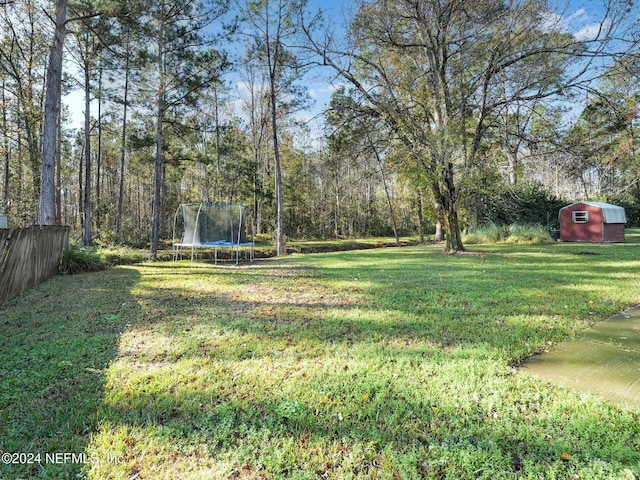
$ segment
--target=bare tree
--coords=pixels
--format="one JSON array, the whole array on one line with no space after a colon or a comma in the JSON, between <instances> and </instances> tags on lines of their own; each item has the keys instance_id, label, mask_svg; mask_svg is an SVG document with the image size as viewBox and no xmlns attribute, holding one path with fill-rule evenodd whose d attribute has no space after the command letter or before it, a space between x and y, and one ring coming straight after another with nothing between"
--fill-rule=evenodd
<instances>
[{"instance_id":1,"label":"bare tree","mask_svg":"<svg viewBox=\"0 0 640 480\"><path fill-rule=\"evenodd\" d=\"M276 205L276 249L278 257L285 254L285 234L282 171L280 153L279 125L282 116L291 113L302 98L300 89L296 88L295 83L299 76L301 66L293 52L287 45L297 34L298 28L296 24L297 12L304 7L305 2L298 0L255 0L247 2L243 15L253 31L249 33L253 41L252 55L255 60L261 63L267 74L274 166Z\"/></svg>"},{"instance_id":2,"label":"bare tree","mask_svg":"<svg viewBox=\"0 0 640 480\"><path fill-rule=\"evenodd\" d=\"M578 38L549 20L555 18L545 0L529 0L520 2L443 0L400 0L360 3L350 26L349 42L342 47L330 33L318 34L319 19L304 22L307 47L317 55L317 64L330 67L354 86L362 101L386 122L393 133L407 148L407 160L421 166L437 206L441 206L447 253L464 250L458 216L459 203L465 193L488 132L498 114L518 102L562 96L568 89L580 86L592 80L592 60L606 56L607 40L613 39L616 22L624 13L609 2L595 39ZM506 91L498 87L505 76L522 79ZM569 74L568 65L575 67Z\"/></svg>"}]
</instances>

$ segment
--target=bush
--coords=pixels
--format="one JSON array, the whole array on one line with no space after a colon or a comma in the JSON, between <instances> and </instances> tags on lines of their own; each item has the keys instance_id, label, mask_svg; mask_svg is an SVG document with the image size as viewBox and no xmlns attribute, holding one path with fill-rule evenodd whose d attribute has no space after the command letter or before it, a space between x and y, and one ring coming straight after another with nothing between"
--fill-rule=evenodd
<instances>
[{"instance_id":1,"label":"bush","mask_svg":"<svg viewBox=\"0 0 640 480\"><path fill-rule=\"evenodd\" d=\"M62 273L69 274L76 274L86 272L93 272L103 270L107 268L108 264L104 258L96 250L87 248L78 247L70 245L63 253L61 261L60 270Z\"/></svg>"},{"instance_id":2,"label":"bush","mask_svg":"<svg viewBox=\"0 0 640 480\"><path fill-rule=\"evenodd\" d=\"M478 212L478 216L485 222L500 225L510 225L517 224L526 225L541 224L548 228L559 228L558 215L560 209L572 202L559 199L543 188L534 184L526 184L513 188L494 192L483 199L482 206Z\"/></svg>"},{"instance_id":3,"label":"bush","mask_svg":"<svg viewBox=\"0 0 640 480\"><path fill-rule=\"evenodd\" d=\"M145 250L133 249L128 247L118 246L91 248L76 246L69 246L64 252L61 261L60 269L61 273L72 274L100 271L115 265L130 265L143 262L148 259L148 254ZM167 260L172 257L165 255Z\"/></svg>"}]
</instances>

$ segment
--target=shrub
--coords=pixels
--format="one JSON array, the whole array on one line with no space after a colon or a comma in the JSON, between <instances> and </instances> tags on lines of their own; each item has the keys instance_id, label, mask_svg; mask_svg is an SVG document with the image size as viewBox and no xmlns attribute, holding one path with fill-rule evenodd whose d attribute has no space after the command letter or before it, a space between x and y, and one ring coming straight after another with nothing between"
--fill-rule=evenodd
<instances>
[{"instance_id":1,"label":"shrub","mask_svg":"<svg viewBox=\"0 0 640 480\"><path fill-rule=\"evenodd\" d=\"M556 198L552 193L535 184L524 184L517 187L499 190L487 194L482 201L477 215L486 222L500 225L523 224L541 224L549 228L558 228L558 210L571 202Z\"/></svg>"},{"instance_id":2,"label":"shrub","mask_svg":"<svg viewBox=\"0 0 640 480\"><path fill-rule=\"evenodd\" d=\"M106 261L96 250L87 248L78 247L70 245L63 253L61 261L60 270L62 273L71 274L76 274L86 272L92 272L106 269L108 265Z\"/></svg>"}]
</instances>

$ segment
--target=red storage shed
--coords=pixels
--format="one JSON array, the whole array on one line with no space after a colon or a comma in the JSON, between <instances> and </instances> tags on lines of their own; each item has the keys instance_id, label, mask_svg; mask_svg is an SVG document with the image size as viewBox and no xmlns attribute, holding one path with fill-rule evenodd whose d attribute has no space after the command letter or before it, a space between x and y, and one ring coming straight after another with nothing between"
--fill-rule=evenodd
<instances>
[{"instance_id":1,"label":"red storage shed","mask_svg":"<svg viewBox=\"0 0 640 480\"><path fill-rule=\"evenodd\" d=\"M568 242L624 242L624 227L626 223L626 215L623 207L601 202L578 202L563 208L559 210L560 240Z\"/></svg>"}]
</instances>

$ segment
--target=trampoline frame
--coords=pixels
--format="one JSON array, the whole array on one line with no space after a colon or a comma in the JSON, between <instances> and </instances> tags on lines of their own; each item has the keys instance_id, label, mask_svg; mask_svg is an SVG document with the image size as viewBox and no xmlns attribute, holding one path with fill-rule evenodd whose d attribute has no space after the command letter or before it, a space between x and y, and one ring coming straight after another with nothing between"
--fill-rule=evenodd
<instances>
[{"instance_id":1,"label":"trampoline frame","mask_svg":"<svg viewBox=\"0 0 640 480\"><path fill-rule=\"evenodd\" d=\"M182 248L191 248L191 262L195 257L197 249L204 248L214 248L214 262L217 266L217 259L218 249L235 249L236 254L235 265L239 265L239 258L240 248L250 247L250 261L253 262L255 258L255 240L252 227L251 234L251 242L241 242L243 230L245 226L246 217L243 213L249 208L239 204L225 204L201 202L201 203L180 204L176 210L174 217L172 239L176 239L176 230L179 212L183 211L183 219L184 225L181 240L173 243L173 260L175 261L182 257ZM231 224L233 237L228 239L224 238L213 239L202 242L200 239L200 218L203 207L208 208L223 208L227 210L231 207L237 207L239 211L238 218L237 236L233 223ZM193 207L198 205L193 234L191 239L185 238L187 233L186 230L185 207Z\"/></svg>"}]
</instances>

